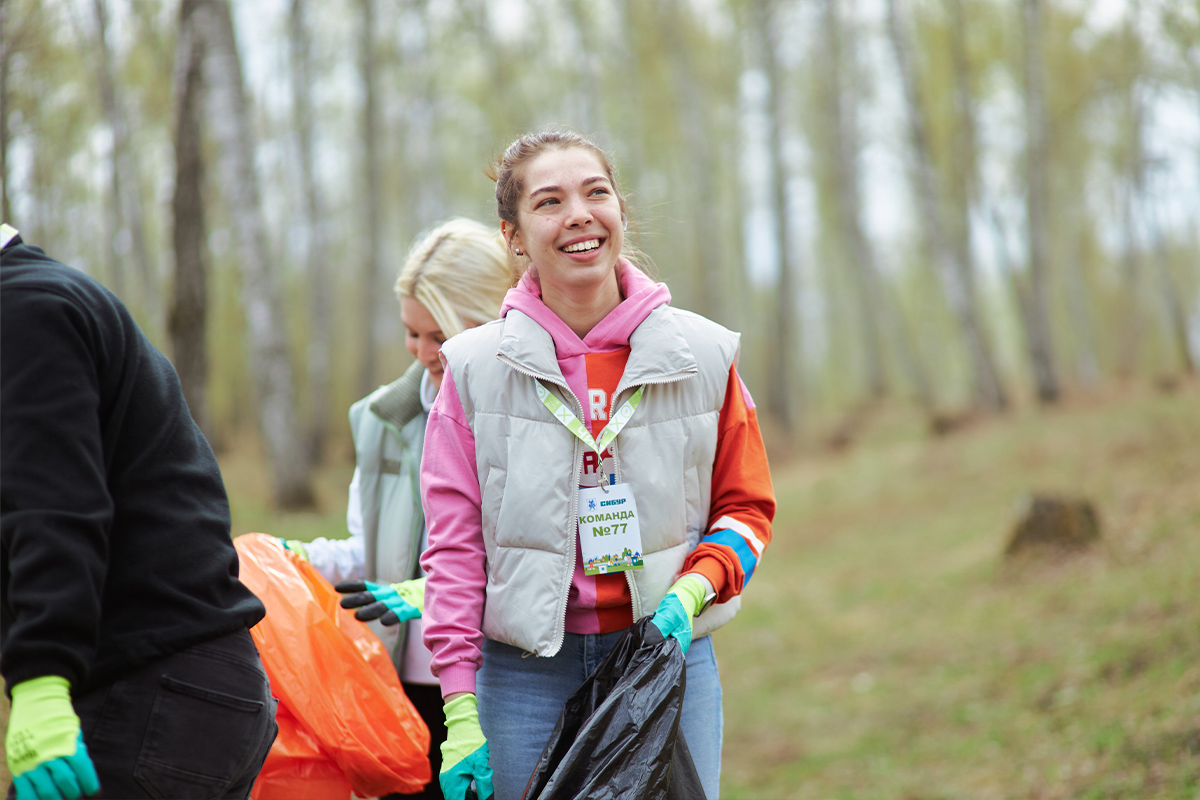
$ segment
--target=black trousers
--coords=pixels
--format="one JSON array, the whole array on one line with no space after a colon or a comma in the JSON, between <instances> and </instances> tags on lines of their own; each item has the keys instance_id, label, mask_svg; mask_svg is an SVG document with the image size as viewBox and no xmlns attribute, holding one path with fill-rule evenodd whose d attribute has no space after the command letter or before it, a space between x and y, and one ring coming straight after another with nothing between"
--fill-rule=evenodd
<instances>
[{"instance_id":1,"label":"black trousers","mask_svg":"<svg viewBox=\"0 0 1200 800\"><path fill-rule=\"evenodd\" d=\"M268 680L249 632L244 630L192 646L186 650L147 665L113 683L74 699L74 707L80 718L83 737L102 784L98 798L237 798L246 798L276 736L275 707Z\"/></svg>"}]
</instances>

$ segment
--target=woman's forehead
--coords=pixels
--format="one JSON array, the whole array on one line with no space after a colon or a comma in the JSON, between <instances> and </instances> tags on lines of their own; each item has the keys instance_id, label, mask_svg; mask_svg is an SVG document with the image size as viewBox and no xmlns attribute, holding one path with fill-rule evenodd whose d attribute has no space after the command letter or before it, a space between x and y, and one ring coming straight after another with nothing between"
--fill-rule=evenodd
<instances>
[{"instance_id":1,"label":"woman's forehead","mask_svg":"<svg viewBox=\"0 0 1200 800\"><path fill-rule=\"evenodd\" d=\"M530 197L548 191L598 182L610 183L606 168L597 155L585 148L573 147L568 148L548 150L536 156L527 163L523 180L526 197Z\"/></svg>"}]
</instances>

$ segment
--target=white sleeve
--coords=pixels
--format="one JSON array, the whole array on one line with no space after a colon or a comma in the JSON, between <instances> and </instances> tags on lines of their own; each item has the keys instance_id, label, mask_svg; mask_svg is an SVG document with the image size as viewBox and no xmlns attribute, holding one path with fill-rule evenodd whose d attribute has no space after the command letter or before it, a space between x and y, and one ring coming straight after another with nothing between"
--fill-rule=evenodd
<instances>
[{"instance_id":1,"label":"white sleeve","mask_svg":"<svg viewBox=\"0 0 1200 800\"><path fill-rule=\"evenodd\" d=\"M361 511L361 499L359 485L359 472L356 467L349 489L347 516L347 526L350 536L344 539L317 538L305 545L309 561L324 577L334 584L348 580L363 580L365 573L365 549Z\"/></svg>"}]
</instances>

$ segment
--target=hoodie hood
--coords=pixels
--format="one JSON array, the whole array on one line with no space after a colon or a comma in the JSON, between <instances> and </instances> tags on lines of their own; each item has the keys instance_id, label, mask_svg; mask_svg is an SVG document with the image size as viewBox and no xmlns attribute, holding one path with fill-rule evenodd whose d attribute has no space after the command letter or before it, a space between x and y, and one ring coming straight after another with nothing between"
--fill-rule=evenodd
<instances>
[{"instance_id":1,"label":"hoodie hood","mask_svg":"<svg viewBox=\"0 0 1200 800\"><path fill-rule=\"evenodd\" d=\"M507 294L501 308L502 317L512 308L526 314L551 335L559 360L592 352L610 351L629 346L629 337L654 309L670 303L671 296L666 284L655 282L626 259L621 259L619 279L623 300L582 339L542 301L540 285L528 270Z\"/></svg>"}]
</instances>

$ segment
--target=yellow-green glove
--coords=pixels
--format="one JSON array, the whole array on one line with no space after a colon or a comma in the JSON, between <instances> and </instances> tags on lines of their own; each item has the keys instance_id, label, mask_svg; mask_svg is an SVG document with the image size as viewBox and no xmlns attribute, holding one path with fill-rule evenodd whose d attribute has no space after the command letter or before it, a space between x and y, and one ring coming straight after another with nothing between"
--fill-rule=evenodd
<instances>
[{"instance_id":1,"label":"yellow-green glove","mask_svg":"<svg viewBox=\"0 0 1200 800\"><path fill-rule=\"evenodd\" d=\"M392 584L380 584L372 582L356 581L341 582L334 587L339 593L345 594L339 604L344 608L357 608L354 618L364 621L379 619L383 625L394 625L423 616L425 577Z\"/></svg>"},{"instance_id":2,"label":"yellow-green glove","mask_svg":"<svg viewBox=\"0 0 1200 800\"><path fill-rule=\"evenodd\" d=\"M279 541L285 550L295 553L303 560L308 561L307 551L304 542L295 539L287 540L279 537Z\"/></svg>"},{"instance_id":3,"label":"yellow-green glove","mask_svg":"<svg viewBox=\"0 0 1200 800\"><path fill-rule=\"evenodd\" d=\"M664 637L675 637L679 642L685 655L690 646L692 635L692 620L702 609L707 591L706 582L693 574L684 574L672 585L658 606L651 620L662 633Z\"/></svg>"},{"instance_id":4,"label":"yellow-green glove","mask_svg":"<svg viewBox=\"0 0 1200 800\"><path fill-rule=\"evenodd\" d=\"M59 676L44 676L16 684L11 691L12 700L6 742L7 760L18 800L69 800L96 793L100 787L97 774L83 741L79 719L71 705L68 680Z\"/></svg>"},{"instance_id":5,"label":"yellow-green glove","mask_svg":"<svg viewBox=\"0 0 1200 800\"><path fill-rule=\"evenodd\" d=\"M481 800L494 797L493 773L489 763L488 745L479 724L475 694L464 694L445 703L447 738L441 745L442 760L439 781L444 797L448 800L465 800L469 788L474 780L476 796Z\"/></svg>"}]
</instances>

